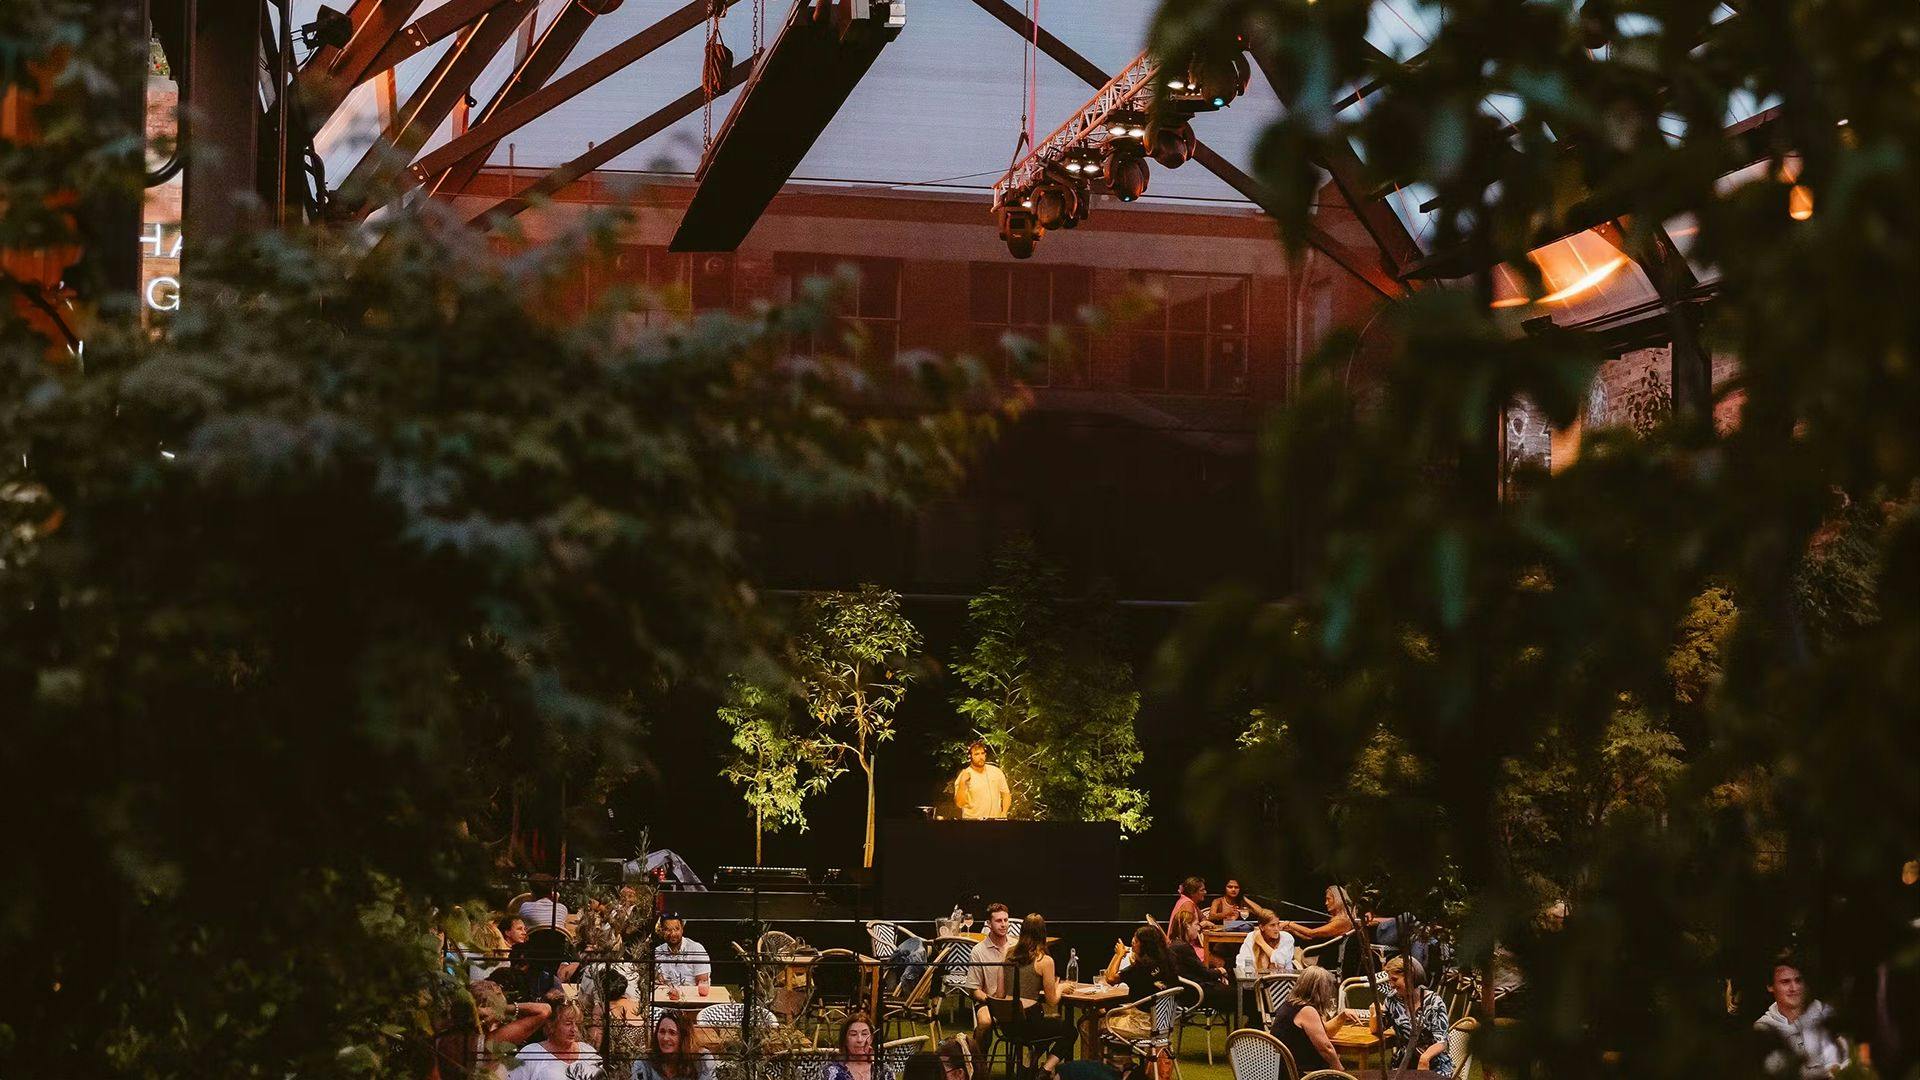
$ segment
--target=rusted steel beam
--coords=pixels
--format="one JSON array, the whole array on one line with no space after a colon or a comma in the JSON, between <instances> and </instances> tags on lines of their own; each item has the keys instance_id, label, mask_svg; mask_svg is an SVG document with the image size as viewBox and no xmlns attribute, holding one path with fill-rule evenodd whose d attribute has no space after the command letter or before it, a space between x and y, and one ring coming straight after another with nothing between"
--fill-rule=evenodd
<instances>
[{"instance_id":1,"label":"rusted steel beam","mask_svg":"<svg viewBox=\"0 0 1920 1080\"><path fill-rule=\"evenodd\" d=\"M344 47L321 46L301 69L297 83L306 107L310 125L317 131L339 106L353 87L378 71L371 65L405 27L423 0L355 0L348 13L353 26L352 36Z\"/></svg>"},{"instance_id":2,"label":"rusted steel beam","mask_svg":"<svg viewBox=\"0 0 1920 1080\"><path fill-rule=\"evenodd\" d=\"M485 125L504 108L517 103L547 83L565 61L594 20L617 9L622 0L576 0L562 9L520 60L515 70L476 118L473 126ZM434 181L430 189L433 194L462 191L486 163L498 140L487 142L449 168Z\"/></svg>"},{"instance_id":3,"label":"rusted steel beam","mask_svg":"<svg viewBox=\"0 0 1920 1080\"><path fill-rule=\"evenodd\" d=\"M707 102L704 89L695 88L576 158L552 170L527 188L472 215L468 223L478 225L490 220L518 215L538 200L552 195L681 120L696 113ZM745 82L752 69L750 58L736 64L726 75L722 92L730 91Z\"/></svg>"},{"instance_id":4,"label":"rusted steel beam","mask_svg":"<svg viewBox=\"0 0 1920 1080\"><path fill-rule=\"evenodd\" d=\"M707 0L692 0L679 9L551 83L530 92L516 102L502 107L492 118L472 128L414 163L408 170L402 186L416 187L483 148L489 146L704 22L708 7ZM738 0L722 0L729 6Z\"/></svg>"},{"instance_id":5,"label":"rusted steel beam","mask_svg":"<svg viewBox=\"0 0 1920 1080\"><path fill-rule=\"evenodd\" d=\"M382 71L390 69L433 44L450 36L509 0L449 0L403 27L357 77L356 82L363 81Z\"/></svg>"}]
</instances>

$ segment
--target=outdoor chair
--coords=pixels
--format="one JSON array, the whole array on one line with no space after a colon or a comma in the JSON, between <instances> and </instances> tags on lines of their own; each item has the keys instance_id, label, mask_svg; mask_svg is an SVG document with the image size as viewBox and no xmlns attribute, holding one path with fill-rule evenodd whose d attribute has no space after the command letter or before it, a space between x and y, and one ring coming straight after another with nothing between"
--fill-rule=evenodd
<instances>
[{"instance_id":1,"label":"outdoor chair","mask_svg":"<svg viewBox=\"0 0 1920 1080\"><path fill-rule=\"evenodd\" d=\"M885 961L890 960L899 944L908 939L926 940L898 923L890 920L869 920L865 925L874 958Z\"/></svg>"},{"instance_id":2,"label":"outdoor chair","mask_svg":"<svg viewBox=\"0 0 1920 1080\"><path fill-rule=\"evenodd\" d=\"M937 1046L939 1041L936 1035L931 1044L925 1036L912 1036L885 1042L880 1048L879 1059L883 1065L887 1076L898 1078L903 1076L909 1060L914 1054L932 1045Z\"/></svg>"},{"instance_id":3,"label":"outdoor chair","mask_svg":"<svg viewBox=\"0 0 1920 1080\"><path fill-rule=\"evenodd\" d=\"M812 965L810 973L814 991L805 1014L815 1041L820 1041L822 1031L835 1029L864 1007L863 978L863 964L872 962L849 949L828 949L822 951Z\"/></svg>"},{"instance_id":4,"label":"outdoor chair","mask_svg":"<svg viewBox=\"0 0 1920 1080\"><path fill-rule=\"evenodd\" d=\"M1447 1054L1453 1063L1455 1080L1480 1080L1481 1070L1477 1062L1473 1060L1471 1052L1472 1037L1478 1026L1478 1021L1472 1018L1464 1018L1454 1023L1447 1034Z\"/></svg>"},{"instance_id":5,"label":"outdoor chair","mask_svg":"<svg viewBox=\"0 0 1920 1080\"><path fill-rule=\"evenodd\" d=\"M978 983L978 977L972 966L972 951L974 943L968 939L954 939L943 955L941 998L958 995L960 1007L971 1008L971 991ZM972 1029L972 1020L969 1015L961 1020L963 1028Z\"/></svg>"},{"instance_id":6,"label":"outdoor chair","mask_svg":"<svg viewBox=\"0 0 1920 1080\"><path fill-rule=\"evenodd\" d=\"M744 1003L728 1002L706 1006L698 1012L695 1022L697 1026L715 1028L740 1028L747 1013ZM770 1029L778 1024L775 1014L763 1007L757 1007L753 1014L756 1022L762 1026L762 1030Z\"/></svg>"},{"instance_id":7,"label":"outdoor chair","mask_svg":"<svg viewBox=\"0 0 1920 1080\"><path fill-rule=\"evenodd\" d=\"M1188 1028L1198 1026L1205 1032L1207 1061L1210 1067L1213 1063L1211 1032L1217 1022L1225 1022L1219 1011L1206 1003L1205 992L1194 980L1180 978L1180 982L1191 988L1197 1003L1182 1014L1177 1033L1177 1050L1184 1050L1184 1033Z\"/></svg>"},{"instance_id":8,"label":"outdoor chair","mask_svg":"<svg viewBox=\"0 0 1920 1080\"><path fill-rule=\"evenodd\" d=\"M1258 984L1257 1003L1263 1027L1270 1028L1274 1017L1285 1003L1298 976L1297 972L1281 972L1261 976Z\"/></svg>"},{"instance_id":9,"label":"outdoor chair","mask_svg":"<svg viewBox=\"0 0 1920 1080\"><path fill-rule=\"evenodd\" d=\"M1338 1007L1342 1009L1367 1010L1374 1004L1379 996L1372 982L1364 976L1343 979L1339 986Z\"/></svg>"},{"instance_id":10,"label":"outdoor chair","mask_svg":"<svg viewBox=\"0 0 1920 1080\"><path fill-rule=\"evenodd\" d=\"M1184 984L1165 989L1132 1003L1128 1006L1147 1012L1151 1019L1151 1031L1139 1039L1125 1037L1111 1030L1102 1030L1102 1040L1127 1052L1140 1059L1144 1066L1151 1068L1161 1053L1168 1053L1176 1079L1181 1076L1178 1056L1171 1053L1172 1039L1182 1016L1191 1006L1183 1006L1180 999L1197 989L1193 983Z\"/></svg>"},{"instance_id":11,"label":"outdoor chair","mask_svg":"<svg viewBox=\"0 0 1920 1080\"><path fill-rule=\"evenodd\" d=\"M1249 1029L1240 1029L1229 1034L1227 1041L1227 1055L1234 1080L1299 1080L1298 1068L1288 1048L1272 1035L1264 1031Z\"/></svg>"},{"instance_id":12,"label":"outdoor chair","mask_svg":"<svg viewBox=\"0 0 1920 1080\"><path fill-rule=\"evenodd\" d=\"M778 1080L823 1080L827 1065L838 1058L838 1047L814 1047L793 1050L774 1055L769 1061L771 1075Z\"/></svg>"},{"instance_id":13,"label":"outdoor chair","mask_svg":"<svg viewBox=\"0 0 1920 1080\"><path fill-rule=\"evenodd\" d=\"M927 1025L936 1046L941 1040L938 1001L934 990L942 976L944 958L955 948L950 944L943 947L930 958L925 968L911 984L882 997L879 1024L883 1037L895 1023L922 1023Z\"/></svg>"},{"instance_id":14,"label":"outdoor chair","mask_svg":"<svg viewBox=\"0 0 1920 1080\"><path fill-rule=\"evenodd\" d=\"M1342 1070L1328 1069L1319 1069L1304 1075L1300 1080L1358 1080L1353 1075Z\"/></svg>"}]
</instances>

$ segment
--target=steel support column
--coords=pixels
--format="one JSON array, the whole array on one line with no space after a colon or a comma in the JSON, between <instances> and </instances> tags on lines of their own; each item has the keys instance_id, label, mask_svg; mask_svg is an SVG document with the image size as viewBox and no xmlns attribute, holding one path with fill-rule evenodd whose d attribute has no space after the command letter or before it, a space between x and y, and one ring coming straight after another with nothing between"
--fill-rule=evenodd
<instances>
[{"instance_id":1,"label":"steel support column","mask_svg":"<svg viewBox=\"0 0 1920 1080\"><path fill-rule=\"evenodd\" d=\"M207 245L235 235L258 222L261 199L256 185L261 117L259 101L263 9L258 2L226 4L208 2L197 5L190 26L188 97L181 107L193 117L192 135L184 171L182 231L196 245Z\"/></svg>"},{"instance_id":2,"label":"steel support column","mask_svg":"<svg viewBox=\"0 0 1920 1080\"><path fill-rule=\"evenodd\" d=\"M1672 408L1677 416L1700 418L1710 414L1712 407L1712 359L1700 341L1699 312L1690 297L1699 281L1663 226L1654 225L1645 237L1636 237L1634 222L1626 216L1597 227L1595 231L1621 251L1645 273L1666 310L1670 333L1670 379Z\"/></svg>"}]
</instances>

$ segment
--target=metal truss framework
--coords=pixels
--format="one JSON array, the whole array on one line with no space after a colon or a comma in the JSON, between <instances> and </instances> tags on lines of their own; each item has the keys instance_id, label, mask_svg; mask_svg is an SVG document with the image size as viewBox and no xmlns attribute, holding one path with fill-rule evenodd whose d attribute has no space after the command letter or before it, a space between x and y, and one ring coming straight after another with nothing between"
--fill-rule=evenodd
<instances>
[{"instance_id":1,"label":"metal truss framework","mask_svg":"<svg viewBox=\"0 0 1920 1080\"><path fill-rule=\"evenodd\" d=\"M1097 145L1106 141L1105 127L1110 117L1123 110L1145 111L1152 99L1151 86L1156 70L1151 64L1147 52L1142 52L1125 66L1082 107L1050 135L1040 141L993 186L992 209L999 210L1011 198L1029 191L1052 169L1057 168L1068 151L1080 146Z\"/></svg>"}]
</instances>

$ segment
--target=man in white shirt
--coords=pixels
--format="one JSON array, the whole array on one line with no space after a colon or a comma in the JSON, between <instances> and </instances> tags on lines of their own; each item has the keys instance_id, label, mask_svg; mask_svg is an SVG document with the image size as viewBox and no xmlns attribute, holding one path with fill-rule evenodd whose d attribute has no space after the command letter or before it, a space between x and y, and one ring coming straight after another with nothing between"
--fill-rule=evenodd
<instances>
[{"instance_id":1,"label":"man in white shirt","mask_svg":"<svg viewBox=\"0 0 1920 1080\"><path fill-rule=\"evenodd\" d=\"M1011 793L1006 779L1001 769L987 762L987 749L983 741L977 739L969 746L970 764L961 770L954 783L955 799L963 818L969 820L1003 819L1008 817L1011 807Z\"/></svg>"},{"instance_id":2,"label":"man in white shirt","mask_svg":"<svg viewBox=\"0 0 1920 1080\"><path fill-rule=\"evenodd\" d=\"M664 941L655 948L655 983L670 987L669 996L677 1000L682 994L679 988L690 987L701 997L709 996L711 983L711 967L709 954L702 944L685 937L684 920L676 914L667 914L662 920L660 927Z\"/></svg>"},{"instance_id":3,"label":"man in white shirt","mask_svg":"<svg viewBox=\"0 0 1920 1080\"><path fill-rule=\"evenodd\" d=\"M530 886L534 898L523 902L516 913L524 920L529 928L555 927L565 929L570 912L567 906L558 900L556 883L550 875L540 874L531 879Z\"/></svg>"},{"instance_id":4,"label":"man in white shirt","mask_svg":"<svg viewBox=\"0 0 1920 1080\"><path fill-rule=\"evenodd\" d=\"M1845 1041L1827 1030L1831 1010L1818 999L1810 1000L1801 970L1791 960L1781 960L1774 965L1768 988L1775 1002L1755 1023L1756 1030L1774 1034L1783 1044L1765 1058L1766 1070L1775 1076L1830 1077L1849 1061L1849 1053Z\"/></svg>"}]
</instances>

